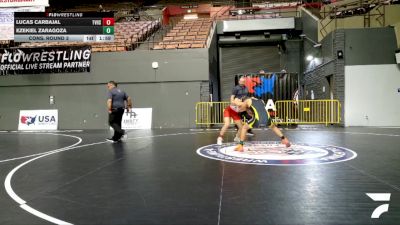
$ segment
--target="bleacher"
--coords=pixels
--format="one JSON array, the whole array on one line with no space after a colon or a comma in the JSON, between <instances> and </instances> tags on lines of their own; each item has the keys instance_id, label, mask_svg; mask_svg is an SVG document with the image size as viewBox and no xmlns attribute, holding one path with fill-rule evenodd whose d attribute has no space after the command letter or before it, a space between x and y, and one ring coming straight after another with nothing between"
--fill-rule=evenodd
<instances>
[{"instance_id":1,"label":"bleacher","mask_svg":"<svg viewBox=\"0 0 400 225\"><path fill-rule=\"evenodd\" d=\"M198 48L202 48L206 47L206 45L212 23L212 18L199 18L192 20L182 20L177 23L165 36L162 41L155 45L153 49L157 50L166 49L175 49Z\"/></svg>"},{"instance_id":2,"label":"bleacher","mask_svg":"<svg viewBox=\"0 0 400 225\"><path fill-rule=\"evenodd\" d=\"M115 23L114 28L115 28L115 32L114 36L115 38L114 42L50 42L38 42L22 43L20 47L35 47L58 46L71 46L92 45L92 52L99 52L122 51L132 50L137 47L139 43L144 41L157 30L160 26L160 21L138 21L136 22L127 22Z\"/></svg>"},{"instance_id":3,"label":"bleacher","mask_svg":"<svg viewBox=\"0 0 400 225\"><path fill-rule=\"evenodd\" d=\"M2 40L0 40L0 49L5 48L9 48L10 46L10 41Z\"/></svg>"}]
</instances>

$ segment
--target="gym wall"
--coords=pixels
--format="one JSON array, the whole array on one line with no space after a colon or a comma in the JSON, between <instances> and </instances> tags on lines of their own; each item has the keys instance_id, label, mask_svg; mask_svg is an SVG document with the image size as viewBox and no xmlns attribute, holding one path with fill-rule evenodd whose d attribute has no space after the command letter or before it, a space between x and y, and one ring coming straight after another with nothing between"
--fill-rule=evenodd
<instances>
[{"instance_id":1,"label":"gym wall","mask_svg":"<svg viewBox=\"0 0 400 225\"><path fill-rule=\"evenodd\" d=\"M153 108L153 127L178 128L195 126L195 105L201 98L200 88L208 85L209 75L209 66L208 49L187 49L181 50L146 51L139 50L126 52L92 53L91 73L70 73L0 76L0 130L17 130L19 110L40 109L59 109L59 129L107 129L108 114L106 108L106 83L110 80L114 80L132 97L134 107L145 108ZM55 105L49 105L49 96L55 96ZM151 67L152 62L159 62L159 68L155 70Z\"/></svg>"}]
</instances>

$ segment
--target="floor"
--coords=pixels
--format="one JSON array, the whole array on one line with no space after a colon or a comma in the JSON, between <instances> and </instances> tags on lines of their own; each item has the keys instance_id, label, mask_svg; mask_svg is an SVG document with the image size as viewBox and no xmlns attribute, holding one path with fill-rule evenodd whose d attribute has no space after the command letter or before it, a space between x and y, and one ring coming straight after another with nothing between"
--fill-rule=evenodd
<instances>
[{"instance_id":1,"label":"floor","mask_svg":"<svg viewBox=\"0 0 400 225\"><path fill-rule=\"evenodd\" d=\"M32 133L0 132L0 177L4 184L0 191L0 224L139 224L226 225L230 224L319 225L327 224L331 225L400 224L400 128L312 128L283 129L284 134L294 143L317 144L337 146L352 150L358 155L353 159L336 163L286 166L272 165L258 165L221 161L200 156L195 152L201 147L214 144L218 134L217 130L187 129L130 130L127 138L117 144L104 141L110 135L108 131L76 131ZM279 141L270 130L255 130L255 136L250 138L248 143L260 141ZM374 201L365 193L390 193L390 201ZM372 212L381 204L388 204L388 211L376 218L371 218ZM234 146L233 140L234 132L230 131L225 138L226 145Z\"/></svg>"}]
</instances>

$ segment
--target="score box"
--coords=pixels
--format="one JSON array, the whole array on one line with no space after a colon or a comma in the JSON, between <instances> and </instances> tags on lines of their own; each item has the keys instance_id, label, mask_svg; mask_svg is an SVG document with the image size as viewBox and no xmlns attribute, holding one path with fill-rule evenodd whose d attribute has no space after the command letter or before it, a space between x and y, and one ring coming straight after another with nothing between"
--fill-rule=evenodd
<instances>
[{"instance_id":1,"label":"score box","mask_svg":"<svg viewBox=\"0 0 400 225\"><path fill-rule=\"evenodd\" d=\"M103 34L108 35L113 35L114 33L114 27L112 26L103 26Z\"/></svg>"},{"instance_id":2,"label":"score box","mask_svg":"<svg viewBox=\"0 0 400 225\"><path fill-rule=\"evenodd\" d=\"M115 22L114 18L103 18L102 21L102 25L105 26L114 26Z\"/></svg>"}]
</instances>

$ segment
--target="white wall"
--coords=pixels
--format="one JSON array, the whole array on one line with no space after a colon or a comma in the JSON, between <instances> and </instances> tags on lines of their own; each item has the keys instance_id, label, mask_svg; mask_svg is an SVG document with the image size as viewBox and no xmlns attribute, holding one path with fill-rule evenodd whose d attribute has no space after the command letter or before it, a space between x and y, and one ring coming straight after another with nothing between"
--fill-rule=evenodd
<instances>
[{"instance_id":1,"label":"white wall","mask_svg":"<svg viewBox=\"0 0 400 225\"><path fill-rule=\"evenodd\" d=\"M400 89L400 65L392 64L387 64L385 65L373 65L351 66L345 66L345 106L344 110L345 126L400 126L400 94L397 89Z\"/></svg>"}]
</instances>

